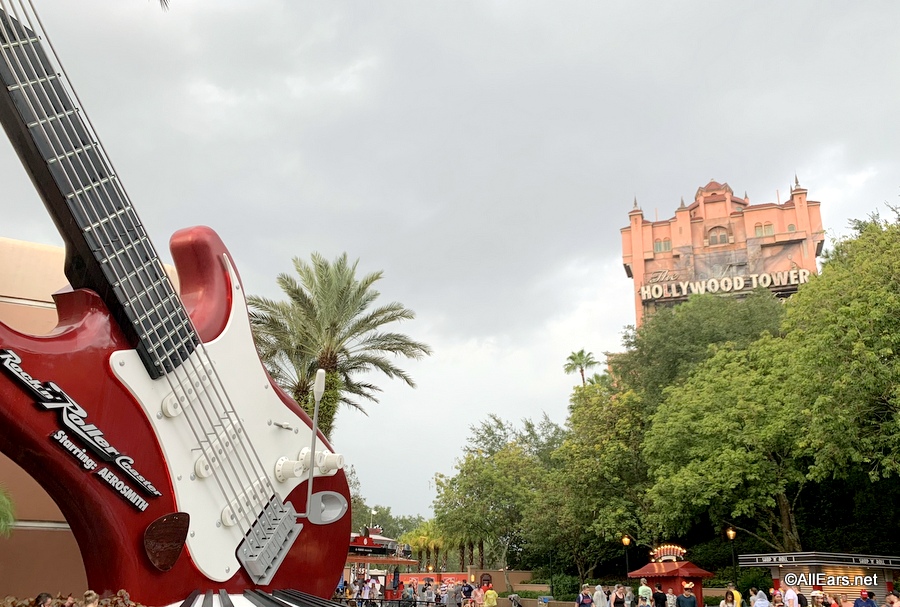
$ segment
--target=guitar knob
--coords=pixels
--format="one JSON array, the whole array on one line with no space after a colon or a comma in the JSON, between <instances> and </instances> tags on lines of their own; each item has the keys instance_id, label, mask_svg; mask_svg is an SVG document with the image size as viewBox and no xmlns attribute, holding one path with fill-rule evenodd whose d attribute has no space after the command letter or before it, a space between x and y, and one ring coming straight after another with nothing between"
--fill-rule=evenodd
<instances>
[{"instance_id":1,"label":"guitar knob","mask_svg":"<svg viewBox=\"0 0 900 607\"><path fill-rule=\"evenodd\" d=\"M342 454L330 453L323 451L316 452L316 463L317 467L321 473L325 474L344 468L344 457Z\"/></svg>"},{"instance_id":2,"label":"guitar knob","mask_svg":"<svg viewBox=\"0 0 900 607\"><path fill-rule=\"evenodd\" d=\"M286 457L282 457L275 463L275 477L280 482L285 482L291 478L298 478L304 474L306 467L302 461L296 460L290 460Z\"/></svg>"}]
</instances>

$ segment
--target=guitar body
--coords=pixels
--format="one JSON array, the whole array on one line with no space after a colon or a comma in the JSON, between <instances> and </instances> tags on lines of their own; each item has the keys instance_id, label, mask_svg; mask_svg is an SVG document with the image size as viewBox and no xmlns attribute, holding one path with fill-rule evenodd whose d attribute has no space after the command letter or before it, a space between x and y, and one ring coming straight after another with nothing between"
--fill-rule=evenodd
<instances>
[{"instance_id":1,"label":"guitar body","mask_svg":"<svg viewBox=\"0 0 900 607\"><path fill-rule=\"evenodd\" d=\"M224 499L196 500L188 492L213 495L212 478L196 479L188 489L175 487L190 476L173 452L192 464L196 457L196 446L178 444L178 434L168 434L160 425L181 423L180 415L170 419L163 416L154 390L163 379L151 380L104 302L94 291L82 289L56 294L60 323L51 336L27 336L0 323L0 428L0 450L31 474L58 504L79 543L90 586L105 596L126 588L134 600L153 606L179 602L194 590L223 589L234 594L251 588L294 588L323 597L331 596L345 563L350 532L349 489L342 469L315 476L314 495L331 495L333 502L344 503L323 523L304 518L298 535L269 583L259 586L239 564L211 576L208 565L197 566L203 550L211 541L190 543L203 525L215 527ZM275 464L265 452L274 448L292 458L311 439L309 417L267 377L252 344L240 282L221 240L208 228L195 228L177 233L171 247L181 281L182 300L213 366L230 369L221 375L249 439L259 447L266 471ZM277 493L302 513L307 503L307 480L298 477L286 483L273 480ZM69 398L63 405L43 405L27 382L28 375L37 384L57 388ZM94 437L94 447L108 445L109 459L76 437L76 427ZM227 538L217 551L229 562L238 546ZM276 406L283 428L269 424ZM172 517L180 520L184 531L179 535L178 525L167 526ZM236 378L231 370L238 365L247 371ZM322 436L318 448L330 448ZM255 389L260 396L246 399ZM158 519L163 523L148 533ZM250 393L243 384L253 383Z\"/></svg>"}]
</instances>

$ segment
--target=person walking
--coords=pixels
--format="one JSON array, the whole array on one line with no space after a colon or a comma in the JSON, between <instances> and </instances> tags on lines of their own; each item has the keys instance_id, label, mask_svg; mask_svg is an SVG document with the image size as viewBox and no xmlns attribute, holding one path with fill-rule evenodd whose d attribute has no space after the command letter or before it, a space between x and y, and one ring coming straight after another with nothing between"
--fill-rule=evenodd
<instances>
[{"instance_id":1,"label":"person walking","mask_svg":"<svg viewBox=\"0 0 900 607\"><path fill-rule=\"evenodd\" d=\"M492 584L489 584L487 589L484 594L484 607L497 607L498 594L493 588Z\"/></svg>"},{"instance_id":2,"label":"person walking","mask_svg":"<svg viewBox=\"0 0 900 607\"><path fill-rule=\"evenodd\" d=\"M667 607L667 595L662 592L662 587L660 583L655 584L655 590L652 595L653 607Z\"/></svg>"},{"instance_id":3,"label":"person walking","mask_svg":"<svg viewBox=\"0 0 900 607\"><path fill-rule=\"evenodd\" d=\"M595 588L595 592L593 594L594 607L608 607L608 601L606 593L602 585L598 584Z\"/></svg>"},{"instance_id":4,"label":"person walking","mask_svg":"<svg viewBox=\"0 0 900 607\"><path fill-rule=\"evenodd\" d=\"M648 605L651 603L653 591L652 590L647 583L646 578L641 578L639 587L638 592L638 596L645 598L646 602Z\"/></svg>"},{"instance_id":5,"label":"person walking","mask_svg":"<svg viewBox=\"0 0 900 607\"><path fill-rule=\"evenodd\" d=\"M593 607L594 601L588 584L582 584L581 592L576 600L576 607Z\"/></svg>"},{"instance_id":6,"label":"person walking","mask_svg":"<svg viewBox=\"0 0 900 607\"><path fill-rule=\"evenodd\" d=\"M697 607L697 602L696 597L693 593L694 582L683 582L683 593L676 598L676 607Z\"/></svg>"}]
</instances>

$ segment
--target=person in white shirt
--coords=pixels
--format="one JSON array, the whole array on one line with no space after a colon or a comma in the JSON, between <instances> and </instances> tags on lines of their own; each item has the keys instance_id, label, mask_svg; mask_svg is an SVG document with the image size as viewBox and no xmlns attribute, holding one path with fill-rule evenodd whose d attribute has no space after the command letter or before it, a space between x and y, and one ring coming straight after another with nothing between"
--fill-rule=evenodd
<instances>
[{"instance_id":1,"label":"person in white shirt","mask_svg":"<svg viewBox=\"0 0 900 607\"><path fill-rule=\"evenodd\" d=\"M797 595L796 588L795 586L788 586L786 591L784 594L784 599L785 607L799 607Z\"/></svg>"}]
</instances>

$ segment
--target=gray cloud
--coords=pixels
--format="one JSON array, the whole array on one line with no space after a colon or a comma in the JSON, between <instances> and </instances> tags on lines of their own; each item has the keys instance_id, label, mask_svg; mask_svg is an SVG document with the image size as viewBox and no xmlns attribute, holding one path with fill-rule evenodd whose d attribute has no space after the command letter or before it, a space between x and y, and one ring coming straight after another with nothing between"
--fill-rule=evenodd
<instances>
[{"instance_id":1,"label":"gray cloud","mask_svg":"<svg viewBox=\"0 0 900 607\"><path fill-rule=\"evenodd\" d=\"M347 411L338 420L337 443L358 466L369 501L393 505L395 512L425 512L432 496L426 480L436 471L448 472L469 425L490 410L514 419L547 411L562 423L572 378L561 374L562 361L571 350L616 350L622 325L633 322L629 284L621 268L619 234L636 195L647 217L666 218L710 178L726 181L757 203L784 197L795 173L822 207L827 226L840 232L848 220L896 199L900 42L893 32L900 8L890 1L845 5L813 2L674 3L487 1L483 2L305 3L273 0L174 2L165 14L152 2L44 1L38 7L79 92L158 248L180 227L204 222L219 231L237 260L248 291L277 297L274 276L315 249L330 257L346 250L367 271L384 268L383 296L415 308L420 318L402 329L436 347L433 359L409 365L421 385L416 391L385 384L384 398L367 419ZM1 236L59 242L8 146L0 143ZM386 448L374 459L363 449L372 434L398 445L430 443L435 432L444 438L433 460ZM399 496L386 475L396 461L413 481Z\"/></svg>"}]
</instances>

